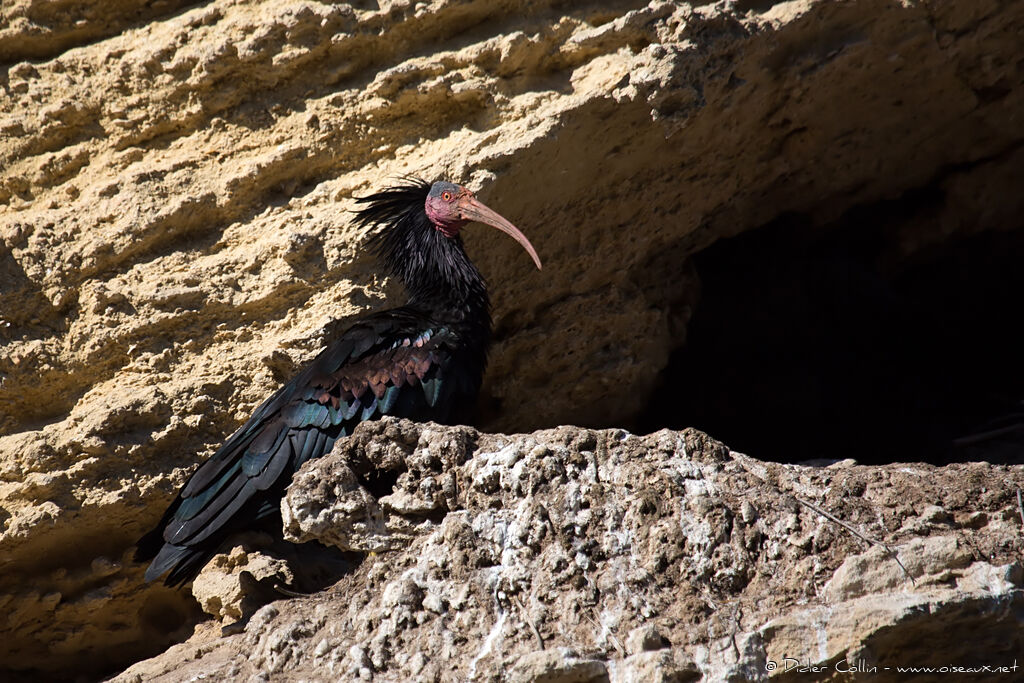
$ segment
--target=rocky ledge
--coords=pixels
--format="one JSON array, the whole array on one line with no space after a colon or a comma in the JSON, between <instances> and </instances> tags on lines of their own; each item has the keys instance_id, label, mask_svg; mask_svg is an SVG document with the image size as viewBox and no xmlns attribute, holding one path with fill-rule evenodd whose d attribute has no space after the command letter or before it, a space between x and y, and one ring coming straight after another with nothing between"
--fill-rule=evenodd
<instances>
[{"instance_id":1,"label":"rocky ledge","mask_svg":"<svg viewBox=\"0 0 1024 683\"><path fill-rule=\"evenodd\" d=\"M1024 485L1024 468L969 464L939 468L920 464L865 467L846 460L823 466L778 465L753 460L694 430L636 436L620 430L550 429L522 435L484 434L472 429L388 419L363 425L330 455L303 467L282 504L286 537L299 541L316 540L346 551L360 551L325 592L275 600L247 616L243 632L225 637L210 623L162 656L133 665L116 681L241 680L527 681L619 681L756 680L780 673L779 680L801 680L809 666L838 681L877 666L871 681L907 680L896 666L1012 666L1024 642L1019 626L1023 608L1022 513L1016 491ZM241 546L215 559L196 582L197 598L228 621L238 617L246 579L290 578L303 564L302 545L292 566Z\"/></svg>"}]
</instances>

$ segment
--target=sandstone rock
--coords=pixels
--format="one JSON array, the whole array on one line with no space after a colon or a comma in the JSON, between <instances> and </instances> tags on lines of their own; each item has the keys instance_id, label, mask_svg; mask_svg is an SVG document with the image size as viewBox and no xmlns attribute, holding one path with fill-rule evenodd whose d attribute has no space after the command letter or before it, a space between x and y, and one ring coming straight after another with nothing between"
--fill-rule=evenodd
<instances>
[{"instance_id":1,"label":"sandstone rock","mask_svg":"<svg viewBox=\"0 0 1024 683\"><path fill-rule=\"evenodd\" d=\"M1015 489L1024 482L1024 468L983 465L824 468L758 463L692 430L636 436L620 430L594 431L566 427L523 435L482 434L467 428L389 420L361 425L348 444L305 466L282 504L294 525L350 548L352 538L390 537L389 527L403 530L405 543L386 552L372 553L323 593L276 602L255 613L242 635L214 640L201 633L188 642L204 649L201 659L182 668L180 651L137 664L116 680L181 680L201 672L214 678L284 675L315 680L335 677L378 680L669 681L767 678L773 667L795 662L837 675L847 666L1009 665L1022 640L1017 617L1024 602ZM335 510L333 476L350 485L350 469L399 474L395 488L410 490L448 473L457 481L452 501L426 515L416 508L381 523L380 508L342 506L342 525L362 532L341 538L319 523L324 510ZM924 537L904 530L924 501L942 506L955 522ZM797 500L810 499L864 535L892 546L908 574L883 552ZM977 530L956 522L982 510L992 521ZM955 483L969 481L987 494L965 499ZM814 539L807 545L784 542L795 531ZM742 509L749 504L759 511L754 523L743 522ZM388 498L356 483L367 501ZM864 487L861 497L834 496L852 487ZM433 468L422 467L428 453L437 454ZM359 515L376 523L359 527Z\"/></svg>"},{"instance_id":2,"label":"sandstone rock","mask_svg":"<svg viewBox=\"0 0 1024 683\"><path fill-rule=\"evenodd\" d=\"M356 438L346 439L337 446L346 456L331 461L332 471L302 470L294 481L303 483L291 488L282 506L285 539L297 542L318 540L344 550L369 551L395 550L406 546L435 517L458 507L456 496L458 484L453 473L468 455L467 445L473 431L468 429L444 430L436 440L432 439L430 448L415 450L417 434L410 423L388 423L389 438L383 451L379 442ZM393 486L377 498L359 482L374 472L393 472L397 478ZM484 477L499 476L496 468Z\"/></svg>"},{"instance_id":3,"label":"sandstone rock","mask_svg":"<svg viewBox=\"0 0 1024 683\"><path fill-rule=\"evenodd\" d=\"M690 657L680 650L676 649L651 652L639 652L628 657L624 661L611 663L612 674L609 679L625 683L682 683L701 679L701 673Z\"/></svg>"},{"instance_id":4,"label":"sandstone rock","mask_svg":"<svg viewBox=\"0 0 1024 683\"><path fill-rule=\"evenodd\" d=\"M626 649L631 655L642 652L662 649L666 644L664 639L657 630L657 628L651 625L636 627L630 632L625 641Z\"/></svg>"},{"instance_id":5,"label":"sandstone rock","mask_svg":"<svg viewBox=\"0 0 1024 683\"><path fill-rule=\"evenodd\" d=\"M597 683L609 680L607 670L603 661L580 659L571 649L562 648L557 650L544 650L528 653L519 658L508 674L508 680L512 683ZM476 672L470 671L472 678Z\"/></svg>"},{"instance_id":6,"label":"sandstone rock","mask_svg":"<svg viewBox=\"0 0 1024 683\"><path fill-rule=\"evenodd\" d=\"M247 597L253 592L253 585L265 581L287 585L294 581L294 575L285 560L262 554L247 544L233 547L228 553L223 553L214 557L192 584L191 591L205 612L215 618L229 623L236 622L248 617L255 610L246 606Z\"/></svg>"},{"instance_id":7,"label":"sandstone rock","mask_svg":"<svg viewBox=\"0 0 1024 683\"><path fill-rule=\"evenodd\" d=\"M16 0L0 9L0 533L1 660L22 671L98 675L162 650L194 627L196 604L187 594L143 585L130 546L154 521L197 460L208 455L261 400L352 316L380 307L398 291L376 273L349 221L348 199L402 173L462 180L525 230L546 262L540 274L502 236L467 230L467 247L493 287L495 343L481 403L481 424L491 430L526 431L563 424L630 426L673 350L681 344L700 288L688 256L712 242L796 212L818 225L856 206L927 186L943 190L933 216L898 229L899 254L909 257L960 234L1005 228L1023 214L1020 41L1024 12L1020 3L886 0L686 3L567 3L464 0L330 4L304 0L64 3ZM493 519L471 522L453 489L500 503L508 458L493 452L470 486L438 476L464 464L421 461L391 495L368 498L343 477L324 481L324 490L348 495L348 508L297 488L287 533L356 548L393 548L432 537L441 518L451 541L482 562L496 561L473 541L477 533L501 537ZM841 532L827 526L803 527L800 507L762 527L767 500L723 512L691 481L688 526L659 522L669 545L685 534L699 547L688 572L722 590L748 580L747 545L775 559L828 547ZM659 541L637 552L637 569L656 575L677 560ZM989 499L966 527L980 533L1005 521ZM592 571L602 560L566 549L562 572ZM424 656L401 665L418 676L443 675L442 662ZM898 519L930 534L939 517L918 518L938 495ZM360 676L378 664L348 651L334 663ZM791 577L794 582L827 580L808 556ZM748 535L722 545L725 522L738 519ZM942 504L959 526L967 510L955 501ZM439 594L426 591L423 603L445 610ZM719 654L693 655L706 672ZM355 517L360 499L380 516ZM997 585L992 573L978 573L976 585ZM952 479L957 491L974 491L970 482ZM526 477L524 496L544 482ZM181 658L206 646L176 647Z\"/></svg>"}]
</instances>

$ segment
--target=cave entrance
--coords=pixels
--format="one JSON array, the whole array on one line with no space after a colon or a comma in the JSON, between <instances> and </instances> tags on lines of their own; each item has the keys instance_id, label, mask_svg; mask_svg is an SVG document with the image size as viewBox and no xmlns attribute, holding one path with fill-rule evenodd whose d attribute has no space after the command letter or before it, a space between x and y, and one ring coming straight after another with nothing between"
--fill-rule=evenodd
<instances>
[{"instance_id":1,"label":"cave entrance","mask_svg":"<svg viewBox=\"0 0 1024 683\"><path fill-rule=\"evenodd\" d=\"M806 217L787 215L764 227L718 242L693 257L702 283L701 297L687 331L687 345L674 352L640 424L640 430L693 426L756 458L785 462L851 458L865 464L907 461L942 463L977 460L999 463L1024 463L1024 351L1019 322L1024 281L1024 218L1012 229L949 237L937 244L914 246L914 235L935 235L933 208L941 198L922 190L897 200L855 208L829 226L812 225Z\"/></svg>"}]
</instances>

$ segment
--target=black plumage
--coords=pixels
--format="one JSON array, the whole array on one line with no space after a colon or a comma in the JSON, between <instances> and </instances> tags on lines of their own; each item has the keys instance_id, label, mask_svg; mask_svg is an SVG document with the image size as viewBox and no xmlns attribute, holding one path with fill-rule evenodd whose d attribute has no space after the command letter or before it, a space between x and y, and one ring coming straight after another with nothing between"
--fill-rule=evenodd
<instances>
[{"instance_id":1,"label":"black plumage","mask_svg":"<svg viewBox=\"0 0 1024 683\"><path fill-rule=\"evenodd\" d=\"M459 231L470 220L484 221L513 236L541 267L532 246L514 226L476 200L465 188L451 183L413 180L359 200L364 205L355 215L358 224L381 226L371 245L386 268L404 284L409 296L407 305L365 316L329 344L306 368L265 401L242 427L193 473L154 529L138 542L136 561L152 561L145 574L148 581L167 573L166 584L177 585L193 579L227 536L279 512L279 503L294 472L306 461L329 452L336 440L350 434L358 422L393 415L417 420L452 421L472 405L482 380L490 331L489 301L483 279L464 251Z\"/></svg>"}]
</instances>

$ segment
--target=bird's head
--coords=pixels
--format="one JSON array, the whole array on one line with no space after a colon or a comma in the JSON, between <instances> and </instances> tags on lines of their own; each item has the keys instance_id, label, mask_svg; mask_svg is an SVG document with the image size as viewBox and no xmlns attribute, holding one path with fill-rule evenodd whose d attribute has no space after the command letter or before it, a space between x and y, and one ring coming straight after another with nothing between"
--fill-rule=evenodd
<instances>
[{"instance_id":1,"label":"bird's head","mask_svg":"<svg viewBox=\"0 0 1024 683\"><path fill-rule=\"evenodd\" d=\"M482 222L498 229L513 237L530 255L539 270L541 262L534 248L525 235L507 220L476 199L472 193L464 187L450 182L438 181L433 184L425 201L425 212L438 231L446 237L451 238L456 236L464 225L472 221Z\"/></svg>"}]
</instances>

